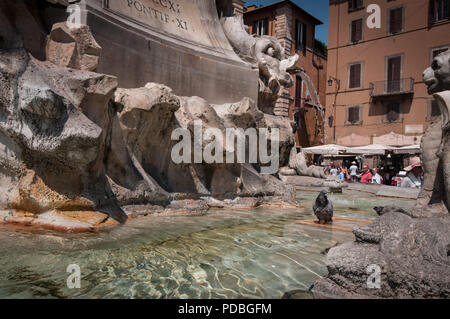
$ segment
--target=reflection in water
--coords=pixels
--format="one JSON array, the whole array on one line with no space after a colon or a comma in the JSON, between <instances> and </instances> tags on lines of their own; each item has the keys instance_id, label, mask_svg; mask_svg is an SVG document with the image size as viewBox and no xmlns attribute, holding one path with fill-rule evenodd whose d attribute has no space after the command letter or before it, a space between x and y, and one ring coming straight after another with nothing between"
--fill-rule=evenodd
<instances>
[{"instance_id":1,"label":"reflection in water","mask_svg":"<svg viewBox=\"0 0 450 319\"><path fill-rule=\"evenodd\" d=\"M326 274L325 260L328 249L336 245L354 239L351 233L295 224L296 220L313 218L311 207L317 193L302 192L297 198L306 209L278 208L263 207L250 211L212 210L206 216L190 217L184 216L176 217L158 216L133 220L124 226L93 234L60 234L43 231L6 227L0 228L0 298L237 298L281 298L285 292L296 290L308 290L317 278ZM394 204L406 208L412 207L413 201L383 200L367 195L347 193L346 195L331 195L335 208L335 215L355 218L372 219L376 217L373 206ZM66 270L69 264L78 264L81 268L81 289L68 289L66 285L68 274Z\"/></svg>"}]
</instances>

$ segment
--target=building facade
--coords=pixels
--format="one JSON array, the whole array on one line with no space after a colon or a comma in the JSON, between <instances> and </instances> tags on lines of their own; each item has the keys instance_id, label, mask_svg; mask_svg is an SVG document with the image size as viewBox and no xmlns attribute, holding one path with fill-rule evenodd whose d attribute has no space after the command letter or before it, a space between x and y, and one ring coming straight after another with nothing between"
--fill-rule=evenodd
<instances>
[{"instance_id":1,"label":"building facade","mask_svg":"<svg viewBox=\"0 0 450 319\"><path fill-rule=\"evenodd\" d=\"M327 60L325 50L321 50L315 38L315 27L323 23L290 1L280 1L270 5L258 7L254 5L246 7L244 11L244 22L249 28L249 33L257 35L269 35L277 38L284 48L286 57L297 54L301 57L297 65L304 69L317 91L321 104L325 105L325 98L327 78ZM297 126L296 138L298 146L306 147L324 144L324 115L316 105L312 105L310 98L310 93L307 85L300 75L295 75L294 84L292 88L283 92L274 111L275 115L288 116L296 122Z\"/></svg>"},{"instance_id":2,"label":"building facade","mask_svg":"<svg viewBox=\"0 0 450 319\"><path fill-rule=\"evenodd\" d=\"M449 0L330 0L329 42L328 49L328 83L326 93L326 143L332 143L348 146L359 146L371 144L382 144L396 146L419 145L424 131L434 118L439 115L439 110L428 93L422 78L423 71L429 66L436 55L450 47L450 11ZM381 9L381 23L378 27L372 15L373 4L377 4Z\"/></svg>"}]
</instances>

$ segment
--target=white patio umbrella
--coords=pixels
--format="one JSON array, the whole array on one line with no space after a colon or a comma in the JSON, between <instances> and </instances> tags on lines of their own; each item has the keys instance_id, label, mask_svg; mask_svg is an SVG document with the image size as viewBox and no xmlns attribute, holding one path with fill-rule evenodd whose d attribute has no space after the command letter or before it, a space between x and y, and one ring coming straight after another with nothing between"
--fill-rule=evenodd
<instances>
[{"instance_id":1,"label":"white patio umbrella","mask_svg":"<svg viewBox=\"0 0 450 319\"><path fill-rule=\"evenodd\" d=\"M334 155L338 155L343 152L347 151L347 147L339 145L333 144L327 144L329 145L324 145L306 148L302 149L303 153L307 154L324 155L330 156Z\"/></svg>"},{"instance_id":2,"label":"white patio umbrella","mask_svg":"<svg viewBox=\"0 0 450 319\"><path fill-rule=\"evenodd\" d=\"M419 145L410 145L408 146L397 148L394 150L394 154L408 154L413 155L420 154L421 152L421 146Z\"/></svg>"},{"instance_id":3,"label":"white patio umbrella","mask_svg":"<svg viewBox=\"0 0 450 319\"><path fill-rule=\"evenodd\" d=\"M380 144L373 144L369 145L356 147L349 147L347 150L347 154L364 155L385 155L386 151L397 149L394 147L392 147Z\"/></svg>"}]
</instances>

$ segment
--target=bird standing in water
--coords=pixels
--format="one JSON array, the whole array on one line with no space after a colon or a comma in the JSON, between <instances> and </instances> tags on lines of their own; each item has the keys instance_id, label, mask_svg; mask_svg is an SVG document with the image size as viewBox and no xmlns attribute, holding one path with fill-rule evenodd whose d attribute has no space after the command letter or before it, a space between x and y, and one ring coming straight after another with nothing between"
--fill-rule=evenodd
<instances>
[{"instance_id":1,"label":"bird standing in water","mask_svg":"<svg viewBox=\"0 0 450 319\"><path fill-rule=\"evenodd\" d=\"M328 199L326 190L322 190L320 194L318 196L313 206L313 210L318 219L318 224L323 224L332 223L333 213L333 206L330 200Z\"/></svg>"}]
</instances>

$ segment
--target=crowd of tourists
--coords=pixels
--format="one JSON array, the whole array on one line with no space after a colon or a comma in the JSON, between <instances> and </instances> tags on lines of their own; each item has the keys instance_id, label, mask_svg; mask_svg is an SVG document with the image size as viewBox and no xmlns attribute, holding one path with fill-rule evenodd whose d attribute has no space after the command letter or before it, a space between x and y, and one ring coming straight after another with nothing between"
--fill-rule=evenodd
<instances>
[{"instance_id":1,"label":"crowd of tourists","mask_svg":"<svg viewBox=\"0 0 450 319\"><path fill-rule=\"evenodd\" d=\"M423 173L420 158L416 157L411 160L411 164L402 171L396 172L392 169L387 169L380 167L370 169L366 163L362 165L361 169L359 169L358 165L354 160L351 164L351 166L347 167L343 165L338 166L331 163L325 167L325 174L335 176L344 181L356 183L356 182L370 184L388 185L409 188L421 188L423 183Z\"/></svg>"}]
</instances>

